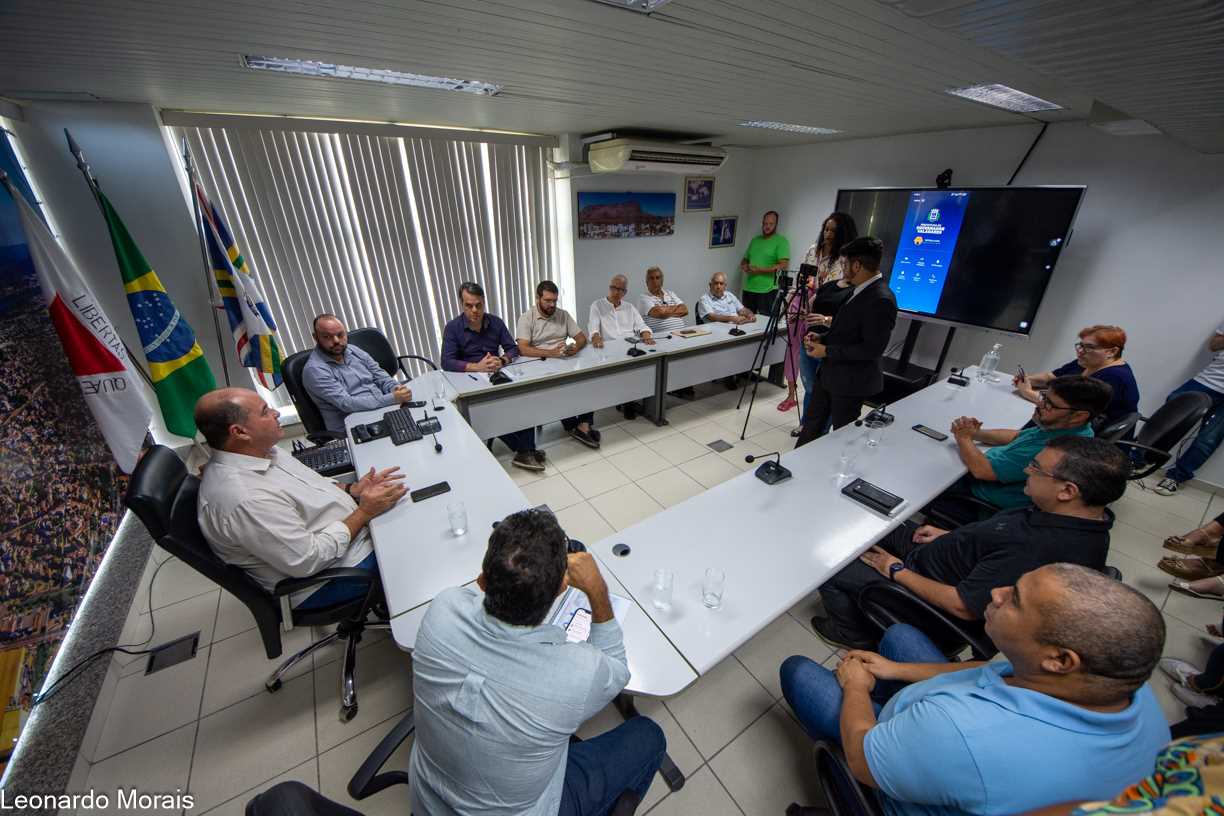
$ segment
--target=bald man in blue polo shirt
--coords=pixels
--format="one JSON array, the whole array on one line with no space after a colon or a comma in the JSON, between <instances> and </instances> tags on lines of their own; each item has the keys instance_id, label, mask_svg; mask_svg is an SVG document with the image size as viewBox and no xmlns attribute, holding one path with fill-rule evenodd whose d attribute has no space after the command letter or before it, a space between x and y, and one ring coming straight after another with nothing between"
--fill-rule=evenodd
<instances>
[{"instance_id":1,"label":"bald man in blue polo shirt","mask_svg":"<svg viewBox=\"0 0 1224 816\"><path fill-rule=\"evenodd\" d=\"M1006 661L949 663L930 640L912 626L897 624L887 630L878 653L849 651L833 673L804 656L789 657L780 668L783 694L812 738L840 742L854 778L877 791L883 812L889 816L972 813L983 816L1024 813L1053 803L1107 799L1150 772L1152 760L1170 738L1168 724L1147 681L1160 658L1165 638L1165 622L1156 607L1141 593L1092 569L1072 564L1051 564L1023 575L1015 585L996 588L986 614L986 630Z\"/></svg>"}]
</instances>

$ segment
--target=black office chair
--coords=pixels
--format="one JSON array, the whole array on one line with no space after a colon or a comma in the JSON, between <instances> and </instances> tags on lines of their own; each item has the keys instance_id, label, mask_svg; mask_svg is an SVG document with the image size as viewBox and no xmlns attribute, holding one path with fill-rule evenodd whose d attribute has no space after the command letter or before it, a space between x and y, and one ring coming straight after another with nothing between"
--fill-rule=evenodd
<instances>
[{"instance_id":1,"label":"black office chair","mask_svg":"<svg viewBox=\"0 0 1224 816\"><path fill-rule=\"evenodd\" d=\"M880 812L875 795L861 786L850 770L839 747L827 741L817 741L814 747L817 766L817 778L825 794L827 807L805 807L793 802L786 810L786 816L823 816L830 813L834 816L879 816Z\"/></svg>"},{"instance_id":2,"label":"black office chair","mask_svg":"<svg viewBox=\"0 0 1224 816\"><path fill-rule=\"evenodd\" d=\"M1141 418L1140 413L1133 412L1122 416L1110 423L1097 426L1094 422L1094 432L1096 437L1112 443L1129 437Z\"/></svg>"},{"instance_id":3,"label":"black office chair","mask_svg":"<svg viewBox=\"0 0 1224 816\"><path fill-rule=\"evenodd\" d=\"M304 387L303 380L303 370L313 351L311 350L296 352L283 360L281 370L283 381L306 432L307 439L316 445L325 444L329 441L343 438L343 434L327 430L318 407Z\"/></svg>"},{"instance_id":4,"label":"black office chair","mask_svg":"<svg viewBox=\"0 0 1224 816\"><path fill-rule=\"evenodd\" d=\"M1160 469L1172 458L1172 452L1176 445L1206 417L1213 402L1205 393L1191 392L1177 395L1165 403L1143 422L1134 441L1115 440L1115 444L1131 457L1132 465L1131 480L1143 479Z\"/></svg>"},{"instance_id":5,"label":"black office chair","mask_svg":"<svg viewBox=\"0 0 1224 816\"><path fill-rule=\"evenodd\" d=\"M155 445L144 454L132 475L124 502L140 519L157 544L238 598L253 614L269 660L282 656L281 628L288 631L295 626L337 626L337 630L285 660L264 683L269 693L280 689L283 675L293 666L338 638L347 644L341 666L341 721L349 721L357 712L355 669L357 645L366 626L383 626L365 623L367 612L383 597L377 575L357 568L332 568L305 578L293 578L280 581L273 592L267 592L240 568L225 563L212 552L197 523L197 501L200 479L189 474L182 460L168 447ZM358 579L367 585L365 598L310 610L293 610L289 603L290 594L315 587L335 578Z\"/></svg>"},{"instance_id":6,"label":"black office chair","mask_svg":"<svg viewBox=\"0 0 1224 816\"><path fill-rule=\"evenodd\" d=\"M415 360L426 364L430 370L438 370L438 366L431 360L417 354L397 355L384 334L376 328L360 328L349 332L348 338L350 343L357 346L370 355L390 377L400 373L410 380L414 376L404 363L408 360Z\"/></svg>"}]
</instances>

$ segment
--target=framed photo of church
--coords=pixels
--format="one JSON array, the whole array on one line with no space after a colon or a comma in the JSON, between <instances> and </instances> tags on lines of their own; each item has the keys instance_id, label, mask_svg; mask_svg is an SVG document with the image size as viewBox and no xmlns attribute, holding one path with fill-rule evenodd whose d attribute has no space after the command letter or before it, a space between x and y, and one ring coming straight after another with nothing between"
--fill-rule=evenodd
<instances>
[{"instance_id":1,"label":"framed photo of church","mask_svg":"<svg viewBox=\"0 0 1224 816\"><path fill-rule=\"evenodd\" d=\"M736 239L736 235L738 216L713 216L710 223L709 248L725 248L734 246Z\"/></svg>"}]
</instances>

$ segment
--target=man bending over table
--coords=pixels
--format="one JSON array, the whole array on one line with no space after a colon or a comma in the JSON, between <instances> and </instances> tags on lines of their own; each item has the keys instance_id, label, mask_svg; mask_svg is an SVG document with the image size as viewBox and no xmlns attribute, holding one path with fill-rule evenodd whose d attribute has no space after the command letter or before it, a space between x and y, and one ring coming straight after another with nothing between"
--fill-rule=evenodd
<instances>
[{"instance_id":1,"label":"man bending over table","mask_svg":"<svg viewBox=\"0 0 1224 816\"><path fill-rule=\"evenodd\" d=\"M1103 440L1074 436L1052 438L1026 468L1025 494L1033 501L1031 506L1002 511L984 521L966 524L949 532L932 525L904 524L819 588L826 616L813 617L812 626L825 641L854 648L874 648L880 633L858 608L857 597L865 586L892 581L971 628L979 628L994 587L1013 585L1023 574L1051 562L1070 562L1101 571L1106 564L1114 515L1106 506L1123 496L1129 473L1128 459L1116 446Z\"/></svg>"},{"instance_id":2,"label":"man bending over table","mask_svg":"<svg viewBox=\"0 0 1224 816\"><path fill-rule=\"evenodd\" d=\"M788 658L780 669L783 694L810 736L840 744L852 774L861 783L876 790L883 812L891 816L971 813L986 816L1023 813L1052 803L1107 799L1149 772L1152 759L1169 739L1168 723L1147 681L1161 656L1166 627L1160 611L1137 590L1080 565L1052 564L1026 574L1014 585L995 588L986 615L986 630L1006 660L997 662L948 663L931 641L913 627L902 623L887 629L878 653L851 650L834 672L801 655Z\"/></svg>"}]
</instances>

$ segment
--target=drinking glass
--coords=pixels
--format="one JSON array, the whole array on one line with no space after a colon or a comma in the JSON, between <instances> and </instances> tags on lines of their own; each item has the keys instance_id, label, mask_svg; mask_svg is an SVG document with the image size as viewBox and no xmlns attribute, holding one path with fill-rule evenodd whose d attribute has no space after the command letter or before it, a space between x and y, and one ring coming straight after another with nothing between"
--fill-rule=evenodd
<instances>
[{"instance_id":1,"label":"drinking glass","mask_svg":"<svg viewBox=\"0 0 1224 816\"><path fill-rule=\"evenodd\" d=\"M652 603L657 610L668 611L671 607L674 584L674 573L667 569L657 569L654 573L654 578L651 588Z\"/></svg>"},{"instance_id":2,"label":"drinking glass","mask_svg":"<svg viewBox=\"0 0 1224 816\"><path fill-rule=\"evenodd\" d=\"M443 376L439 373L435 372L435 376L433 379L433 387L434 391L433 406L436 413L439 409L439 403L445 400L446 392L446 384Z\"/></svg>"},{"instance_id":3,"label":"drinking glass","mask_svg":"<svg viewBox=\"0 0 1224 816\"><path fill-rule=\"evenodd\" d=\"M875 447L879 445L885 428L887 427L886 423L878 420L867 420L864 424L866 428L866 444L870 447Z\"/></svg>"},{"instance_id":4,"label":"drinking glass","mask_svg":"<svg viewBox=\"0 0 1224 816\"><path fill-rule=\"evenodd\" d=\"M456 501L448 504L447 508L450 527L454 536L459 537L463 536L466 532L468 525L468 520L465 506L462 501Z\"/></svg>"},{"instance_id":5,"label":"drinking glass","mask_svg":"<svg viewBox=\"0 0 1224 816\"><path fill-rule=\"evenodd\" d=\"M841 450L839 458L837 475L839 479L849 479L853 474L853 469L856 458L856 441L852 438L846 441Z\"/></svg>"},{"instance_id":6,"label":"drinking glass","mask_svg":"<svg viewBox=\"0 0 1224 816\"><path fill-rule=\"evenodd\" d=\"M711 609L719 609L722 605L725 586L725 573L722 569L714 568L708 568L705 572L702 591L702 597L704 605Z\"/></svg>"}]
</instances>

